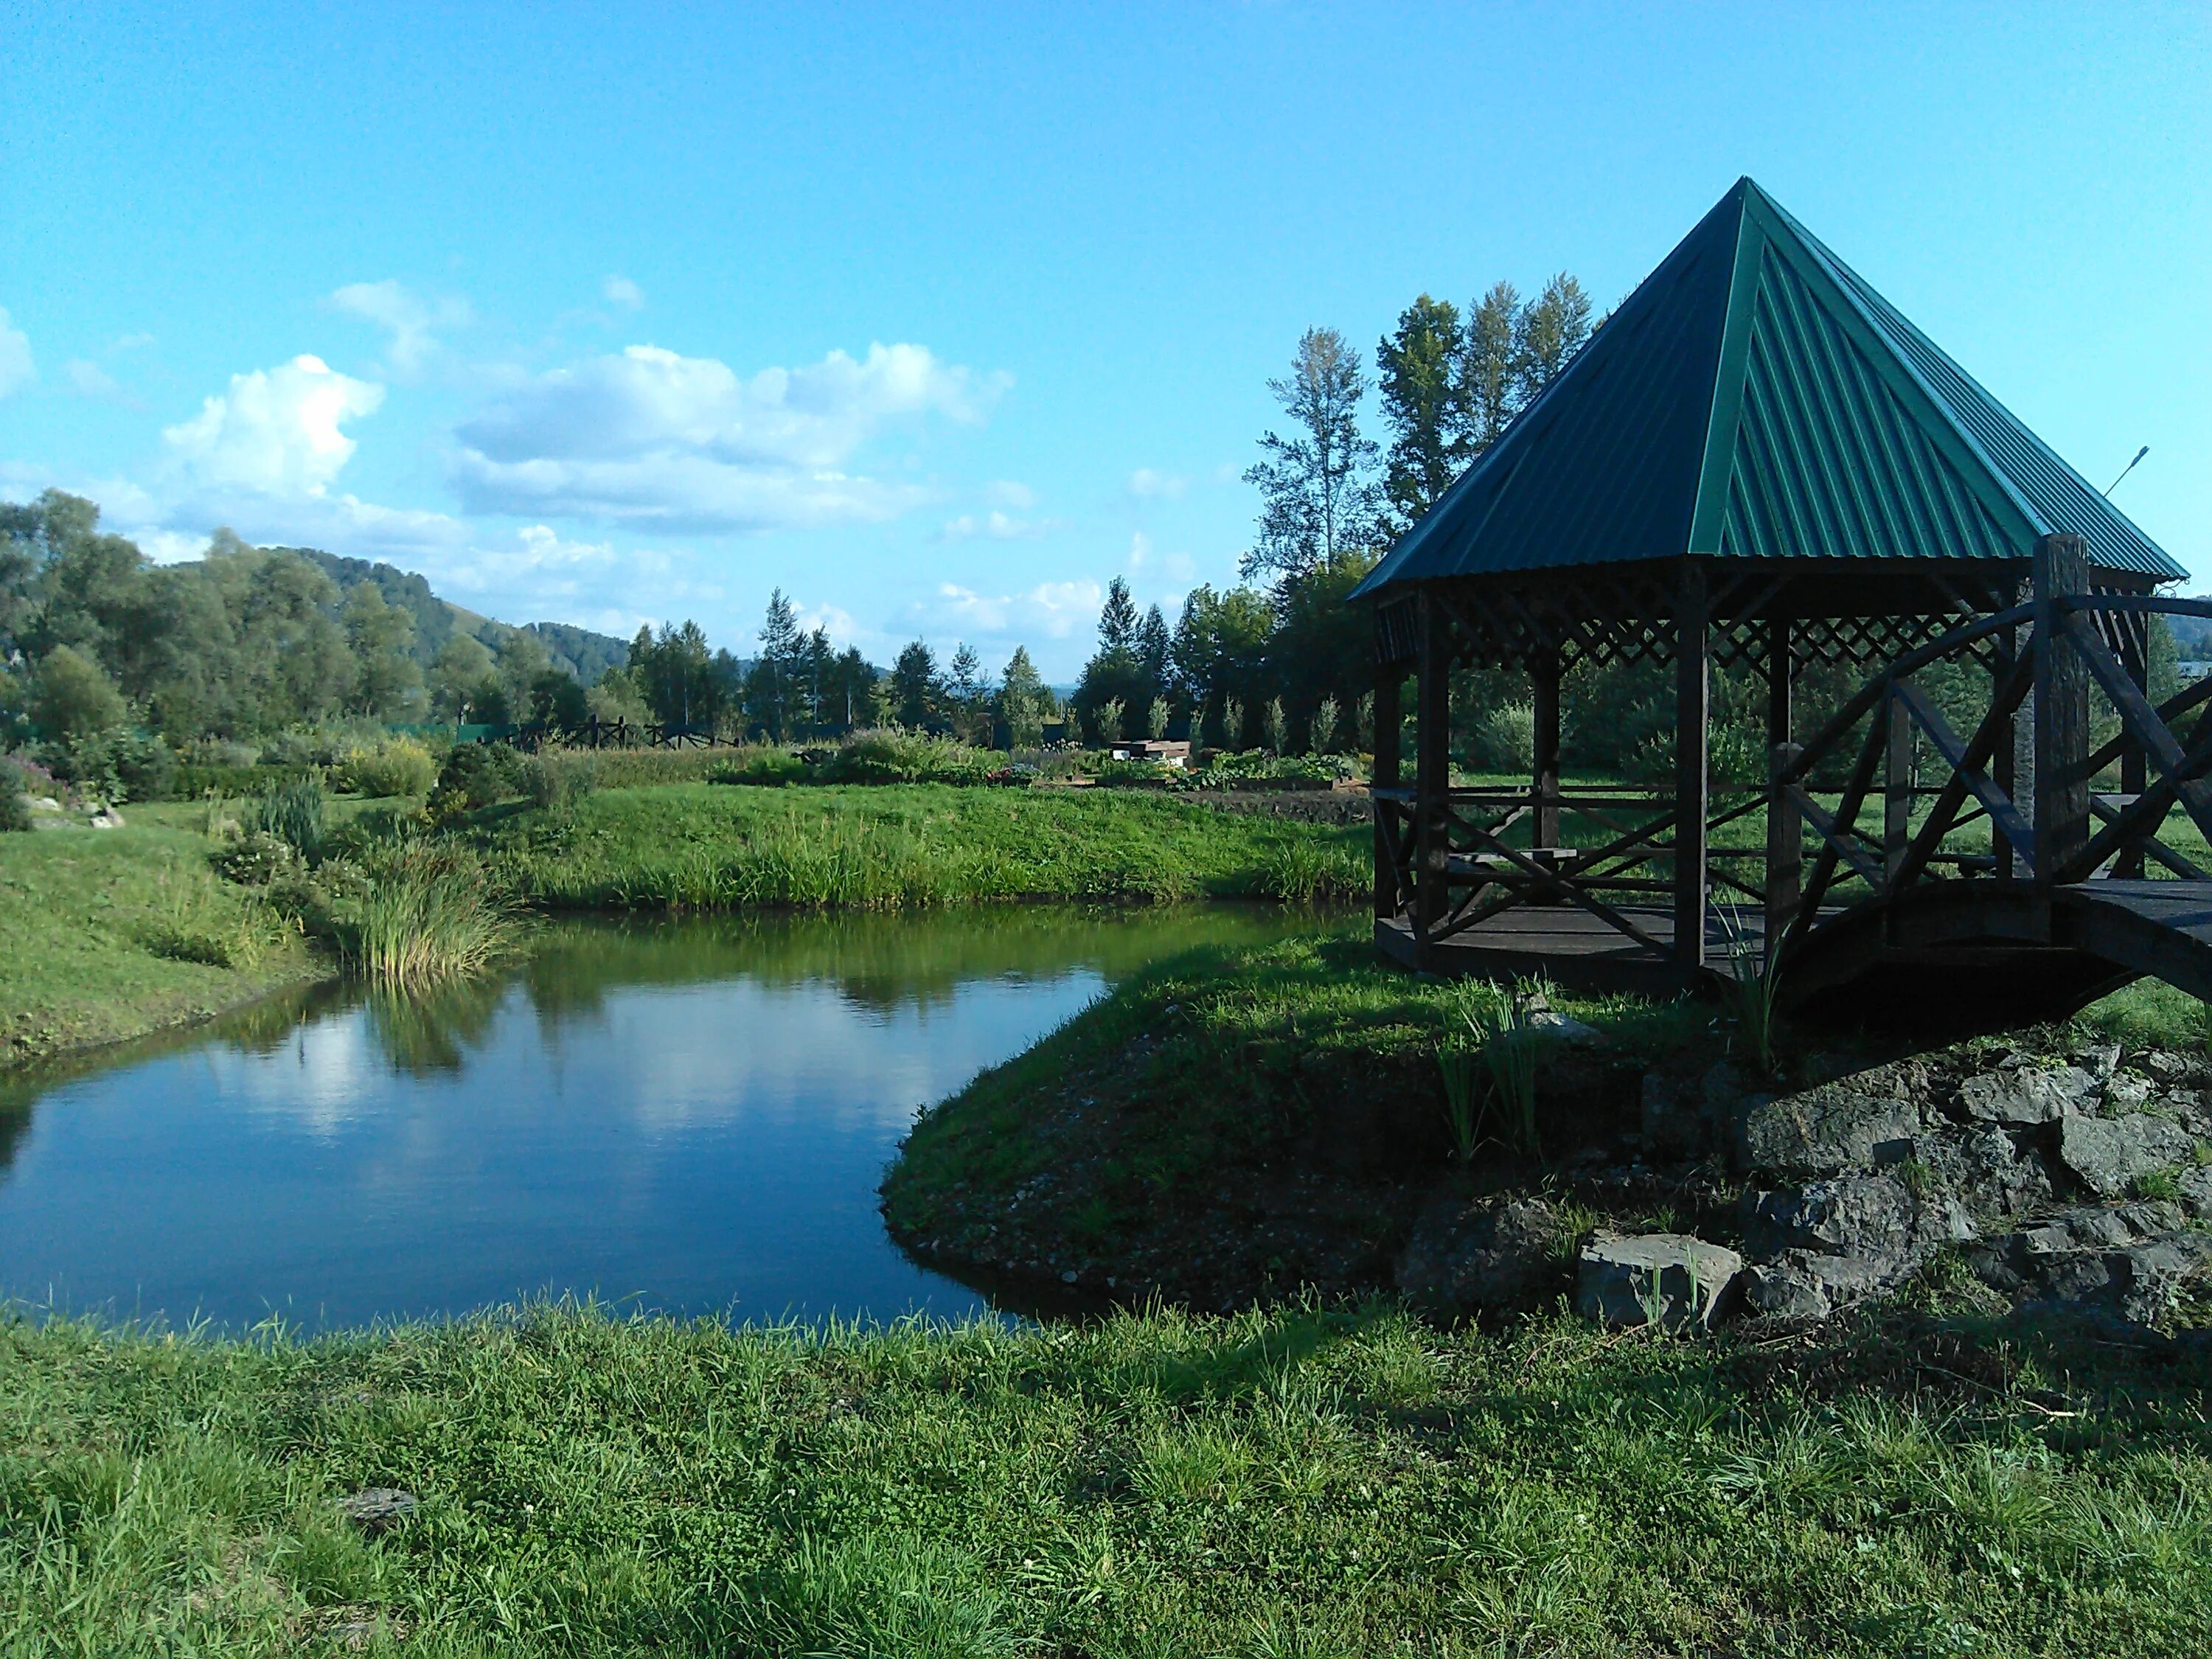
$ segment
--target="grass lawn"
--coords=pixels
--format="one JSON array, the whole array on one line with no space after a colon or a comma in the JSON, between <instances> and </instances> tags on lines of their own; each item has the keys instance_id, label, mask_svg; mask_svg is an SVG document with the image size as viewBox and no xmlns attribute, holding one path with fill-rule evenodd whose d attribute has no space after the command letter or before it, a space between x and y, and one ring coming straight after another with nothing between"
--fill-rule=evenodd
<instances>
[{"instance_id":1,"label":"grass lawn","mask_svg":"<svg viewBox=\"0 0 2212 1659\"><path fill-rule=\"evenodd\" d=\"M483 831L488 848L527 902L550 908L726 909L769 905L890 908L1011 899L1159 900L1205 897L1343 898L1365 891L1372 878L1368 831L1236 815L1164 794L1123 790L1001 789L940 786L761 787L681 784L598 792L564 813L516 811Z\"/></svg>"},{"instance_id":2,"label":"grass lawn","mask_svg":"<svg viewBox=\"0 0 2212 1659\"><path fill-rule=\"evenodd\" d=\"M0 836L0 1069L65 1050L123 1039L201 1018L279 987L326 973L298 938L208 867L201 807L172 805L126 808L126 827L108 831L72 827Z\"/></svg>"},{"instance_id":3,"label":"grass lawn","mask_svg":"<svg viewBox=\"0 0 2212 1659\"><path fill-rule=\"evenodd\" d=\"M1975 1330L1903 1320L1777 1345L1615 1338L1558 1319L1500 1334L1433 1329L1385 1308L1344 1308L1207 1320L1128 1314L1089 1327L765 1334L554 1310L304 1344L147 1338L67 1324L0 1328L0 1611L10 1655L335 1652L342 1641L404 1654L1168 1655L2200 1654L2212 1592L2212 1443L2205 1352L2022 1326ZM335 1499L370 1486L417 1493L417 1516L368 1540L337 1516Z\"/></svg>"}]
</instances>

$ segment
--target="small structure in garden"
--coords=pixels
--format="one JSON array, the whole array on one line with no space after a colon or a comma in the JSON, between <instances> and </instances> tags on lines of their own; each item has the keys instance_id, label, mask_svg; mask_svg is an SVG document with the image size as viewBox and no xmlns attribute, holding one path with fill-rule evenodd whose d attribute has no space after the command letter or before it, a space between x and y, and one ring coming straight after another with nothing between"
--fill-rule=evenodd
<instances>
[{"instance_id":1,"label":"small structure in garden","mask_svg":"<svg viewBox=\"0 0 2212 1659\"><path fill-rule=\"evenodd\" d=\"M2156 707L2147 694L2147 628L2154 612L2212 616L2212 604L2157 595L2187 573L1747 178L1739 182L1598 331L1582 352L1389 554L1355 593L1376 607L1375 939L1393 959L1437 973L1548 974L1565 982L1656 991L1777 969L1785 1005L1845 998L1855 1011L1929 1013L1960 1025L2062 1014L2143 973L2212 996L2212 875L2160 836L2176 805L2212 841L2212 680L2197 679ZM1672 788L1570 787L1562 781L1561 706L1577 671L1638 662L1671 666L1676 738ZM1462 666L1525 673L1534 712L1534 767L1527 787L1456 787L1450 777L1453 726L1451 677ZM1765 784L1717 793L1709 762L1714 665L1747 670L1765 683ZM1844 665L1864 678L1805 731L1792 702L1809 665ZM1963 667L1990 690L1971 726L1956 726L1929 687ZM1411 678L1417 736L1409 782L1399 750L1404 687Z\"/></svg>"}]
</instances>

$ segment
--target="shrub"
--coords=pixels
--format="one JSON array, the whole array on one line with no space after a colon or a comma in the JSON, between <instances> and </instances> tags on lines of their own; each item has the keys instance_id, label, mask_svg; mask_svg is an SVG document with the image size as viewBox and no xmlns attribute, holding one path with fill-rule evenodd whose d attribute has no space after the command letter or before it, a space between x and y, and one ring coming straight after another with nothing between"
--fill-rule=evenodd
<instances>
[{"instance_id":1,"label":"shrub","mask_svg":"<svg viewBox=\"0 0 2212 1659\"><path fill-rule=\"evenodd\" d=\"M296 874L301 871L301 858L288 842L266 831L250 829L211 855L211 861L217 871L228 879L247 885L268 886Z\"/></svg>"},{"instance_id":2,"label":"shrub","mask_svg":"<svg viewBox=\"0 0 2212 1659\"><path fill-rule=\"evenodd\" d=\"M553 812L565 812L598 787L599 770L596 756L589 751L572 751L550 748L526 759L523 768L524 793L535 805Z\"/></svg>"},{"instance_id":3,"label":"shrub","mask_svg":"<svg viewBox=\"0 0 2212 1659\"><path fill-rule=\"evenodd\" d=\"M825 763L821 773L826 782L881 784L933 781L975 784L985 781L998 766L998 756L950 738L891 726L854 733Z\"/></svg>"},{"instance_id":4,"label":"shrub","mask_svg":"<svg viewBox=\"0 0 2212 1659\"><path fill-rule=\"evenodd\" d=\"M787 750L766 746L741 752L740 756L726 760L708 775L709 781L720 784L774 787L807 782L812 772L804 757Z\"/></svg>"},{"instance_id":5,"label":"shrub","mask_svg":"<svg viewBox=\"0 0 2212 1659\"><path fill-rule=\"evenodd\" d=\"M1470 757L1477 769L1526 775L1533 769L1534 757L1534 720L1533 706L1526 703L1496 705L1484 709L1473 725Z\"/></svg>"},{"instance_id":6,"label":"shrub","mask_svg":"<svg viewBox=\"0 0 2212 1659\"><path fill-rule=\"evenodd\" d=\"M161 737L121 728L112 728L45 746L55 775L77 784L82 792L110 803L168 799L173 792L178 771L175 756Z\"/></svg>"},{"instance_id":7,"label":"shrub","mask_svg":"<svg viewBox=\"0 0 2212 1659\"><path fill-rule=\"evenodd\" d=\"M309 778L277 787L261 797L248 816L247 827L251 831L270 836L288 845L302 860L313 862L321 851L325 832L325 800L320 781Z\"/></svg>"},{"instance_id":8,"label":"shrub","mask_svg":"<svg viewBox=\"0 0 2212 1659\"><path fill-rule=\"evenodd\" d=\"M440 769L427 748L409 738L395 738L370 747L353 749L339 762L333 776L337 786L366 797L410 797L427 794L436 782Z\"/></svg>"},{"instance_id":9,"label":"shrub","mask_svg":"<svg viewBox=\"0 0 2212 1659\"><path fill-rule=\"evenodd\" d=\"M33 827L33 818L27 798L19 786L18 775L12 768L0 766L0 833L27 832Z\"/></svg>"},{"instance_id":10,"label":"shrub","mask_svg":"<svg viewBox=\"0 0 2212 1659\"><path fill-rule=\"evenodd\" d=\"M526 787L526 758L507 744L482 743L457 745L447 757L428 804L434 821L446 822L466 812L525 794Z\"/></svg>"}]
</instances>

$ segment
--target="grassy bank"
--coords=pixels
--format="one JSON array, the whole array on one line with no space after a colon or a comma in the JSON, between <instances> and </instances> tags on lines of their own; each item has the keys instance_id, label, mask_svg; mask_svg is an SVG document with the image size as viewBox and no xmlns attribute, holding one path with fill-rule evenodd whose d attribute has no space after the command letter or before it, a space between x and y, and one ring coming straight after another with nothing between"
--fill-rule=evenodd
<instances>
[{"instance_id":1,"label":"grassy bank","mask_svg":"<svg viewBox=\"0 0 2212 1659\"><path fill-rule=\"evenodd\" d=\"M558 1311L303 1345L138 1339L64 1324L0 1331L0 1611L11 1654L283 1653L358 1644L413 1654L1249 1655L1779 1653L2193 1656L2212 1595L2212 1447L2204 1353L2020 1328L1978 1334L1893 1325L1790 1347L1617 1339L1541 1321L1508 1335L1439 1332L1382 1309L1209 1320L1127 1315L1089 1328L766 1334ZM368 1486L417 1493L416 1517L368 1540L337 1516L335 1499Z\"/></svg>"},{"instance_id":2,"label":"grassy bank","mask_svg":"<svg viewBox=\"0 0 2212 1659\"><path fill-rule=\"evenodd\" d=\"M208 841L197 827L203 810L185 805L132 808L122 830L72 828L0 836L0 1068L200 1019L276 989L327 972L282 918L244 889L217 878L207 864Z\"/></svg>"},{"instance_id":3,"label":"grassy bank","mask_svg":"<svg viewBox=\"0 0 2212 1659\"><path fill-rule=\"evenodd\" d=\"M1208 1307L1296 1292L1304 1285L1358 1291L1387 1285L1413 1216L1453 1157L1437 1045L1463 1035L1464 988L1423 981L1382 963L1358 930L1245 948L1199 951L1133 978L1021 1056L984 1073L919 1119L883 1185L885 1216L901 1242L940 1264L1127 1291L1153 1286ZM1545 1160L1487 1154L1471 1178L1502 1190L1546 1186L1576 1151L1638 1129L1644 1072L1655 1066L1688 1083L1744 1045L1725 1005L1570 995L1553 991L1553 1008L1599 1030L1604 1042L1543 1048L1534 1094ZM2148 981L2109 997L2081 1016L2082 1024L2130 1042L2191 1048L2203 1042L2203 1010L2168 987ZM1638 1231L1735 1225L1733 1194L1717 1184L1682 1191L1653 1176L1653 1191L1626 1195L1631 1209L1602 1218ZM1845 1033L1783 1030L1780 1059L1797 1085L1840 1074L1889 1052Z\"/></svg>"},{"instance_id":4,"label":"grassy bank","mask_svg":"<svg viewBox=\"0 0 2212 1659\"><path fill-rule=\"evenodd\" d=\"M1340 898L1364 891L1370 881L1369 842L1364 831L1229 816L1191 802L1135 792L942 787L756 788L697 784L597 792L563 812L520 811L484 832L487 849L526 902L550 908L727 909L761 906L890 908L1030 898L1098 901L1212 897Z\"/></svg>"}]
</instances>

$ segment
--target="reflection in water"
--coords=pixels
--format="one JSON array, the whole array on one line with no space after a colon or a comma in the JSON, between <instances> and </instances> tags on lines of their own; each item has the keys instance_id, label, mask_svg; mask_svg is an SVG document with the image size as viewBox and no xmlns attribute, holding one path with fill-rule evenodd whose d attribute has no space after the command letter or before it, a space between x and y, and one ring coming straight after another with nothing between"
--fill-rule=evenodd
<instances>
[{"instance_id":1,"label":"reflection in water","mask_svg":"<svg viewBox=\"0 0 2212 1659\"><path fill-rule=\"evenodd\" d=\"M636 1305L747 1317L969 1311L977 1297L902 1260L886 1241L873 1205L880 1170L915 1109L1036 1040L1123 973L1182 949L1333 924L1252 908L1103 914L1030 907L920 917L786 917L557 924L514 974L417 1000L330 988L264 1004L217 1025L0 1089L0 1293L116 1314L246 1323L274 1310L310 1326L451 1311L546 1291L633 1298Z\"/></svg>"}]
</instances>

